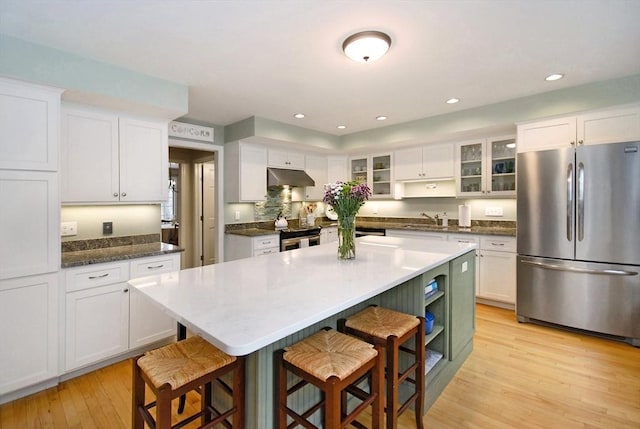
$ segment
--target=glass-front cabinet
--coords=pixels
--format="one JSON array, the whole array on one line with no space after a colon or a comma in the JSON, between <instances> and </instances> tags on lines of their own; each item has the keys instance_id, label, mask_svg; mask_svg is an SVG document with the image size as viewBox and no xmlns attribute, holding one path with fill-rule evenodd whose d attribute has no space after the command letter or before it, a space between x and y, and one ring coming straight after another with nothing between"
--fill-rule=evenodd
<instances>
[{"instance_id":1,"label":"glass-front cabinet","mask_svg":"<svg viewBox=\"0 0 640 429\"><path fill-rule=\"evenodd\" d=\"M391 198L393 189L392 184L393 179L392 172L392 157L390 153L378 155L358 157L350 158L351 174L351 180L367 183L371 189L372 194L372 198Z\"/></svg>"},{"instance_id":2,"label":"glass-front cabinet","mask_svg":"<svg viewBox=\"0 0 640 429\"><path fill-rule=\"evenodd\" d=\"M516 141L514 136L507 136L495 138L481 139L460 143L457 146L456 174L457 182L456 196L515 196L515 169Z\"/></svg>"}]
</instances>

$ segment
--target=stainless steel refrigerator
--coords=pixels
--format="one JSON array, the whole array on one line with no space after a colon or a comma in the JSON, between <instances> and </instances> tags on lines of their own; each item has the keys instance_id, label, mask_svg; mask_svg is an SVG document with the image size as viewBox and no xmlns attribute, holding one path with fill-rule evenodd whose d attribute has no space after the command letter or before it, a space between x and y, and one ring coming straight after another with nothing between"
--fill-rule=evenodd
<instances>
[{"instance_id":1,"label":"stainless steel refrigerator","mask_svg":"<svg viewBox=\"0 0 640 429\"><path fill-rule=\"evenodd\" d=\"M541 321L613 336L640 348L640 142L626 142L518 154L517 161L517 314L519 322Z\"/></svg>"}]
</instances>

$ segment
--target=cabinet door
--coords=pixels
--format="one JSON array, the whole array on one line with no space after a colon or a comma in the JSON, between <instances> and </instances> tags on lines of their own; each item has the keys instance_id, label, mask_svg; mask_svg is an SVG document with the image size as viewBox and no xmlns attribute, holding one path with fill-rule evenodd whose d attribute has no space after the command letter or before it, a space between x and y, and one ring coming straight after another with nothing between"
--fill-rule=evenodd
<instances>
[{"instance_id":1,"label":"cabinet door","mask_svg":"<svg viewBox=\"0 0 640 429\"><path fill-rule=\"evenodd\" d=\"M3 327L0 334L0 398L3 394L58 376L58 290L57 273L0 281L0 323Z\"/></svg>"},{"instance_id":2,"label":"cabinet door","mask_svg":"<svg viewBox=\"0 0 640 429\"><path fill-rule=\"evenodd\" d=\"M60 263L59 224L60 209L59 205L57 172L37 172L0 170L0 200L2 204L0 211L0 228L3 242L0 248L0 279L16 277L57 271Z\"/></svg>"},{"instance_id":3,"label":"cabinet door","mask_svg":"<svg viewBox=\"0 0 640 429\"><path fill-rule=\"evenodd\" d=\"M271 167L283 168L298 169L305 169L305 159L304 154L296 152L290 152L286 150L278 149L271 149L271 147L268 151L268 165Z\"/></svg>"},{"instance_id":4,"label":"cabinet door","mask_svg":"<svg viewBox=\"0 0 640 429\"><path fill-rule=\"evenodd\" d=\"M564 118L554 119L537 122L518 125L517 130L517 140L518 144L517 149L517 153L570 147L576 144L576 117L568 117Z\"/></svg>"},{"instance_id":5,"label":"cabinet door","mask_svg":"<svg viewBox=\"0 0 640 429\"><path fill-rule=\"evenodd\" d=\"M628 109L619 109L578 116L577 121L577 139L579 144L598 144L634 141L640 140L640 108L632 108Z\"/></svg>"},{"instance_id":6,"label":"cabinet door","mask_svg":"<svg viewBox=\"0 0 640 429\"><path fill-rule=\"evenodd\" d=\"M62 202L119 202L119 166L118 143L118 116L85 110L64 108L62 112L62 137L61 196Z\"/></svg>"},{"instance_id":7,"label":"cabinet door","mask_svg":"<svg viewBox=\"0 0 640 429\"><path fill-rule=\"evenodd\" d=\"M439 144L437 145L431 145L423 147L422 152L422 159L424 172L423 177L426 179L431 179L450 178L454 177L455 152L454 152L455 148L453 144Z\"/></svg>"},{"instance_id":8,"label":"cabinet door","mask_svg":"<svg viewBox=\"0 0 640 429\"><path fill-rule=\"evenodd\" d=\"M65 370L69 371L113 356L128 350L129 328L129 293L127 283L118 283L110 285L73 292L66 294L66 325Z\"/></svg>"},{"instance_id":9,"label":"cabinet door","mask_svg":"<svg viewBox=\"0 0 640 429\"><path fill-rule=\"evenodd\" d=\"M176 331L176 321L167 315L148 298L144 296L133 287L130 292L129 315L129 348L133 349L173 336ZM180 254L171 254L154 257L143 258L132 260L130 270L132 279L151 275L176 272L180 270Z\"/></svg>"},{"instance_id":10,"label":"cabinet door","mask_svg":"<svg viewBox=\"0 0 640 429\"><path fill-rule=\"evenodd\" d=\"M392 197L393 193L392 183L394 179L392 172L393 159L391 154L384 154L371 157L371 179L370 183L372 195L372 198L388 198Z\"/></svg>"},{"instance_id":11,"label":"cabinet door","mask_svg":"<svg viewBox=\"0 0 640 429\"><path fill-rule=\"evenodd\" d=\"M321 244L324 244L338 241L337 232L337 227L323 227L321 231Z\"/></svg>"},{"instance_id":12,"label":"cabinet door","mask_svg":"<svg viewBox=\"0 0 640 429\"><path fill-rule=\"evenodd\" d=\"M240 145L239 164L240 175L239 180L240 201L248 202L253 201L264 201L267 187L266 178L267 152L265 148L260 146L246 145ZM224 168L234 168L234 166L227 166Z\"/></svg>"},{"instance_id":13,"label":"cabinet door","mask_svg":"<svg viewBox=\"0 0 640 429\"><path fill-rule=\"evenodd\" d=\"M349 180L349 174L348 161L346 157L340 157L330 156L327 160L327 183L334 183L338 181L344 182Z\"/></svg>"},{"instance_id":14,"label":"cabinet door","mask_svg":"<svg viewBox=\"0 0 640 429\"><path fill-rule=\"evenodd\" d=\"M168 147L167 124L121 118L119 122L119 132L120 142L119 146L120 168L120 201L127 202L159 202L167 200L168 166Z\"/></svg>"},{"instance_id":15,"label":"cabinet door","mask_svg":"<svg viewBox=\"0 0 640 429\"><path fill-rule=\"evenodd\" d=\"M324 186L327 182L327 158L320 156L306 156L305 161L306 166L305 170L310 177L315 181L315 186L311 187L304 187L305 194L303 199L307 201L321 201L324 196Z\"/></svg>"},{"instance_id":16,"label":"cabinet door","mask_svg":"<svg viewBox=\"0 0 640 429\"><path fill-rule=\"evenodd\" d=\"M406 180L413 180L422 179L424 175L423 168L423 151L421 147L405 149L394 151L394 165L395 179L399 181ZM453 167L453 162L450 163Z\"/></svg>"},{"instance_id":17,"label":"cabinet door","mask_svg":"<svg viewBox=\"0 0 640 429\"><path fill-rule=\"evenodd\" d=\"M58 159L60 90L27 84L7 79L0 79L0 130L2 130L2 139L0 139L0 168L19 170L33 170L58 171Z\"/></svg>"},{"instance_id":18,"label":"cabinet door","mask_svg":"<svg viewBox=\"0 0 640 429\"><path fill-rule=\"evenodd\" d=\"M485 181L484 177L485 163L485 140L478 140L458 144L456 158L456 194L463 197L478 196L483 196L485 193Z\"/></svg>"},{"instance_id":19,"label":"cabinet door","mask_svg":"<svg viewBox=\"0 0 640 429\"><path fill-rule=\"evenodd\" d=\"M487 193L495 196L516 196L516 145L515 136L506 136L487 139L487 158L485 175L486 179L486 189Z\"/></svg>"},{"instance_id":20,"label":"cabinet door","mask_svg":"<svg viewBox=\"0 0 640 429\"><path fill-rule=\"evenodd\" d=\"M479 259L480 263L480 275L478 296L480 297L512 304L515 304L516 284L516 253L485 250L481 250Z\"/></svg>"},{"instance_id":21,"label":"cabinet door","mask_svg":"<svg viewBox=\"0 0 640 429\"><path fill-rule=\"evenodd\" d=\"M475 267L475 257L473 251L450 262L450 313L453 317L450 317L450 360L454 360L467 344L472 340L475 328L475 291L474 287Z\"/></svg>"}]
</instances>

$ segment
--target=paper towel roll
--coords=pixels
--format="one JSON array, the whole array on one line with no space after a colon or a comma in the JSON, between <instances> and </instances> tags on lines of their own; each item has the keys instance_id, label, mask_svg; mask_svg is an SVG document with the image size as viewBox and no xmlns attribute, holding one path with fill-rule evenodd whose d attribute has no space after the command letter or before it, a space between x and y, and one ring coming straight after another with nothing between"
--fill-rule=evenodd
<instances>
[{"instance_id":1,"label":"paper towel roll","mask_svg":"<svg viewBox=\"0 0 640 429\"><path fill-rule=\"evenodd\" d=\"M459 218L458 223L459 227L469 227L471 226L471 222L470 207L466 205L459 205Z\"/></svg>"},{"instance_id":2,"label":"paper towel roll","mask_svg":"<svg viewBox=\"0 0 640 429\"><path fill-rule=\"evenodd\" d=\"M309 239L307 238L301 238L300 241L300 248L304 248L309 247Z\"/></svg>"}]
</instances>

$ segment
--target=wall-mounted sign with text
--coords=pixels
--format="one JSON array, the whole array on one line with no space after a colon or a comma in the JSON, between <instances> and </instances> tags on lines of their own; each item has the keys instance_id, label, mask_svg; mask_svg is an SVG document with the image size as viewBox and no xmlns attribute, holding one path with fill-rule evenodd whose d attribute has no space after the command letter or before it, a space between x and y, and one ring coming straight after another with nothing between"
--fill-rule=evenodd
<instances>
[{"instance_id":1,"label":"wall-mounted sign with text","mask_svg":"<svg viewBox=\"0 0 640 429\"><path fill-rule=\"evenodd\" d=\"M169 123L168 136L210 142L214 142L214 129L212 128L179 122L173 121Z\"/></svg>"}]
</instances>

